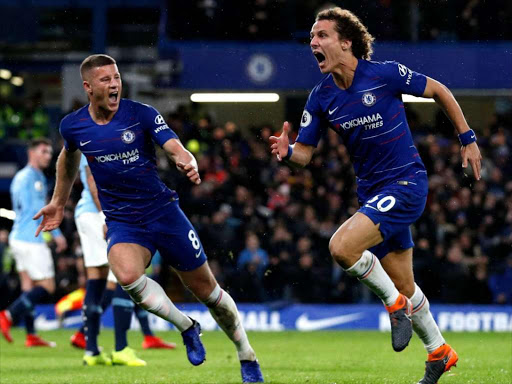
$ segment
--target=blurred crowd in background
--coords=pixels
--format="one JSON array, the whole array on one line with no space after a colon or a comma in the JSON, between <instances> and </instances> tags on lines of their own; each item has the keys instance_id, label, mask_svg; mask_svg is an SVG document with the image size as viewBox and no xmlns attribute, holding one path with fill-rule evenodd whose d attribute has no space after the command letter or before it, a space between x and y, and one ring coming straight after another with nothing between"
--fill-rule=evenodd
<instances>
[{"instance_id":1,"label":"blurred crowd in background","mask_svg":"<svg viewBox=\"0 0 512 384\"><path fill-rule=\"evenodd\" d=\"M361 19L368 29L378 40L419 41L512 40L512 31L508 26L512 8L512 2L505 0L488 1L482 0L431 0L427 1L413 0L342 0L336 1L314 0L299 1L291 0L253 0L245 2L245 7L239 7L237 0L194 0L183 3L170 0L167 7L168 13L167 33L170 38L182 40L196 39L237 40L278 40L309 39L309 32L317 14L321 9L337 6L351 10ZM193 18L186 17L194 14Z\"/></svg>"},{"instance_id":2,"label":"blurred crowd in background","mask_svg":"<svg viewBox=\"0 0 512 384\"><path fill-rule=\"evenodd\" d=\"M332 261L328 249L328 241L340 224L357 211L359 205L353 171L347 151L332 130L322 141L309 166L303 169L292 169L270 156L268 137L281 129L271 125L239 127L231 122L219 126L196 105L183 105L165 116L167 123L180 137L184 145L197 157L203 184L194 186L178 173L162 151L158 151L158 164L163 180L180 194L180 204L197 229L216 278L238 302L264 302L280 306L293 302L312 303L364 303L377 301L376 297ZM440 111L433 125L426 125L410 107L406 109L415 141L429 174L429 197L424 214L412 228L415 243L414 264L416 280L432 302L453 303L485 303L512 304L512 167L510 160L512 145L512 108L508 99L503 99L492 123L484 127L473 127L478 134L483 160L482 181L475 182L469 169L461 170L460 147L453 128ZM80 259L81 249L73 217L74 209L82 188L77 179L61 228L70 245L65 254L56 255L57 298L83 284L86 279L77 264ZM0 248L2 271L3 301L17 294L18 285L7 243L8 227L0 231ZM193 300L166 265L154 265L154 270L175 300ZM17 129L18 140L48 133L33 129L31 125ZM53 166L46 170L51 191L55 173ZM55 157L63 144L55 139ZM24 152L24 146L18 146L18 152ZM33 110L44 109L42 104Z\"/></svg>"}]
</instances>

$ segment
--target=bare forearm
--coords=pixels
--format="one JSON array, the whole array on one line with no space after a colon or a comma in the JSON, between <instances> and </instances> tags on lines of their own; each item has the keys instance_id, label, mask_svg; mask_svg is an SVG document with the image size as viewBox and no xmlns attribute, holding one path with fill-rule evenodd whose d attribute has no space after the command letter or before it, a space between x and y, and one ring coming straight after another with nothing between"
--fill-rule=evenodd
<instances>
[{"instance_id":1,"label":"bare forearm","mask_svg":"<svg viewBox=\"0 0 512 384\"><path fill-rule=\"evenodd\" d=\"M77 151L73 152L69 152L64 148L63 148L57 160L56 185L51 201L59 206L64 206L68 199L73 185L77 175L80 161L80 153Z\"/></svg>"},{"instance_id":2,"label":"bare forearm","mask_svg":"<svg viewBox=\"0 0 512 384\"><path fill-rule=\"evenodd\" d=\"M197 162L194 156L186 149L184 147L180 141L175 139L172 139L164 144L163 148L171 159L175 164L182 163L187 164L191 164L197 171L198 167Z\"/></svg>"},{"instance_id":3,"label":"bare forearm","mask_svg":"<svg viewBox=\"0 0 512 384\"><path fill-rule=\"evenodd\" d=\"M87 181L92 198L95 205L99 212L100 211L102 210L98 195L98 191L94 178L91 173L88 167L86 167L87 171L86 170L87 177Z\"/></svg>"},{"instance_id":4,"label":"bare forearm","mask_svg":"<svg viewBox=\"0 0 512 384\"><path fill-rule=\"evenodd\" d=\"M303 145L299 143L296 143L291 146L293 151L291 157L286 161L291 164L300 167L304 167L310 163L312 157L313 151L312 147Z\"/></svg>"},{"instance_id":5,"label":"bare forearm","mask_svg":"<svg viewBox=\"0 0 512 384\"><path fill-rule=\"evenodd\" d=\"M425 90L426 97L432 97L441 108L446 115L448 117L459 134L466 132L470 129L467 123L463 113L457 101L449 89L442 84L432 79L428 79L426 92Z\"/></svg>"}]
</instances>

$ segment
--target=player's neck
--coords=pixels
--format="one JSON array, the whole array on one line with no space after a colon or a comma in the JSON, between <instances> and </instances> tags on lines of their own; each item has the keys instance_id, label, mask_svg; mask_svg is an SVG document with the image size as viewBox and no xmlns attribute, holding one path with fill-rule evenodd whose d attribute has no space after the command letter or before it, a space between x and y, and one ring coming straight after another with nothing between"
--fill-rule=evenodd
<instances>
[{"instance_id":1,"label":"player's neck","mask_svg":"<svg viewBox=\"0 0 512 384\"><path fill-rule=\"evenodd\" d=\"M100 107L100 106L91 104L90 102L88 109L90 115L92 119L96 124L100 125L104 125L109 123L112 119L117 111L110 111Z\"/></svg>"},{"instance_id":2,"label":"player's neck","mask_svg":"<svg viewBox=\"0 0 512 384\"><path fill-rule=\"evenodd\" d=\"M357 66L358 66L358 60L355 56L350 56L345 60L341 61L339 65L335 69L332 73L335 84L341 89L345 90L349 88L352 84Z\"/></svg>"},{"instance_id":3,"label":"player's neck","mask_svg":"<svg viewBox=\"0 0 512 384\"><path fill-rule=\"evenodd\" d=\"M27 164L29 166L34 169L38 171L41 171L41 169L35 161L31 161L29 160Z\"/></svg>"}]
</instances>

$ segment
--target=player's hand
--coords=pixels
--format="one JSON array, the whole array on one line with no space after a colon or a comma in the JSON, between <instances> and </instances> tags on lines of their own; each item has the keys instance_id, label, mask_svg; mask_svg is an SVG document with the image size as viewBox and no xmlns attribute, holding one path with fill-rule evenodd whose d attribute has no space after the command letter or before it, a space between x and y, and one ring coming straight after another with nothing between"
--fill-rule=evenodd
<instances>
[{"instance_id":1,"label":"player's hand","mask_svg":"<svg viewBox=\"0 0 512 384\"><path fill-rule=\"evenodd\" d=\"M33 218L33 220L36 220L43 216L42 222L39 225L36 231L35 236L37 237L41 231L51 231L59 227L63 219L64 213L64 208L51 203L41 209Z\"/></svg>"},{"instance_id":2,"label":"player's hand","mask_svg":"<svg viewBox=\"0 0 512 384\"><path fill-rule=\"evenodd\" d=\"M63 236L57 236L59 237L55 237L54 239L56 246L56 253L60 253L67 249L68 245L67 244L66 238Z\"/></svg>"},{"instance_id":3,"label":"player's hand","mask_svg":"<svg viewBox=\"0 0 512 384\"><path fill-rule=\"evenodd\" d=\"M201 181L198 170L191 164L186 164L182 162L178 162L177 161L176 166L178 170L186 175L192 183L198 185L202 182Z\"/></svg>"},{"instance_id":4,"label":"player's hand","mask_svg":"<svg viewBox=\"0 0 512 384\"><path fill-rule=\"evenodd\" d=\"M461 153L463 162L462 164L462 168L467 168L468 162L471 166L476 180L480 180L481 176L481 161L482 157L480 151L476 142L474 142L466 146L461 146Z\"/></svg>"},{"instance_id":5,"label":"player's hand","mask_svg":"<svg viewBox=\"0 0 512 384\"><path fill-rule=\"evenodd\" d=\"M283 158L288 154L289 138L288 136L290 129L289 123L286 121L283 125L283 131L279 137L271 136L268 138L271 143L271 147L272 153L276 155L278 161L282 161Z\"/></svg>"}]
</instances>

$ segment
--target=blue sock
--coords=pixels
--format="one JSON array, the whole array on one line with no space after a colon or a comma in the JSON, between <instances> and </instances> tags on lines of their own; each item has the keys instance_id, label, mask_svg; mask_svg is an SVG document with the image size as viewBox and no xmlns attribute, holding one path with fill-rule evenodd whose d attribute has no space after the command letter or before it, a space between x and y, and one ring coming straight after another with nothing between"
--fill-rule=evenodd
<instances>
[{"instance_id":1,"label":"blue sock","mask_svg":"<svg viewBox=\"0 0 512 384\"><path fill-rule=\"evenodd\" d=\"M127 332L130 327L132 314L135 306L135 304L127 293L118 284L112 302L114 318L116 351L121 351L128 345L127 340Z\"/></svg>"},{"instance_id":2,"label":"blue sock","mask_svg":"<svg viewBox=\"0 0 512 384\"><path fill-rule=\"evenodd\" d=\"M101 316L102 311L101 306L101 301L103 293L105 289L106 281L105 279L93 279L87 281L86 288L86 294L84 300L83 311L84 323L84 327L86 339L86 353L93 355L99 355L99 350L97 344L97 337L99 333Z\"/></svg>"},{"instance_id":3,"label":"blue sock","mask_svg":"<svg viewBox=\"0 0 512 384\"><path fill-rule=\"evenodd\" d=\"M22 294L8 309L14 324L16 324L21 318L25 316L25 313L32 311L35 304L39 303L49 296L49 292L44 288L40 286L36 286L31 290Z\"/></svg>"},{"instance_id":4,"label":"blue sock","mask_svg":"<svg viewBox=\"0 0 512 384\"><path fill-rule=\"evenodd\" d=\"M145 336L153 336L153 334L149 325L148 316L149 313L145 310L137 305L135 305L135 313L139 321L141 328L141 330Z\"/></svg>"},{"instance_id":5,"label":"blue sock","mask_svg":"<svg viewBox=\"0 0 512 384\"><path fill-rule=\"evenodd\" d=\"M33 310L31 311L27 311L25 314L24 318L25 326L27 334L32 335L36 334L35 333L34 320L35 320L34 317L35 314Z\"/></svg>"},{"instance_id":6,"label":"blue sock","mask_svg":"<svg viewBox=\"0 0 512 384\"><path fill-rule=\"evenodd\" d=\"M115 292L115 289L106 289L103 294L102 301L101 305L104 312L111 304Z\"/></svg>"},{"instance_id":7,"label":"blue sock","mask_svg":"<svg viewBox=\"0 0 512 384\"><path fill-rule=\"evenodd\" d=\"M103 314L109 305L110 307L115 290L109 289L105 289L103 293L101 304L102 312ZM85 333L85 325L83 322L78 332Z\"/></svg>"}]
</instances>

